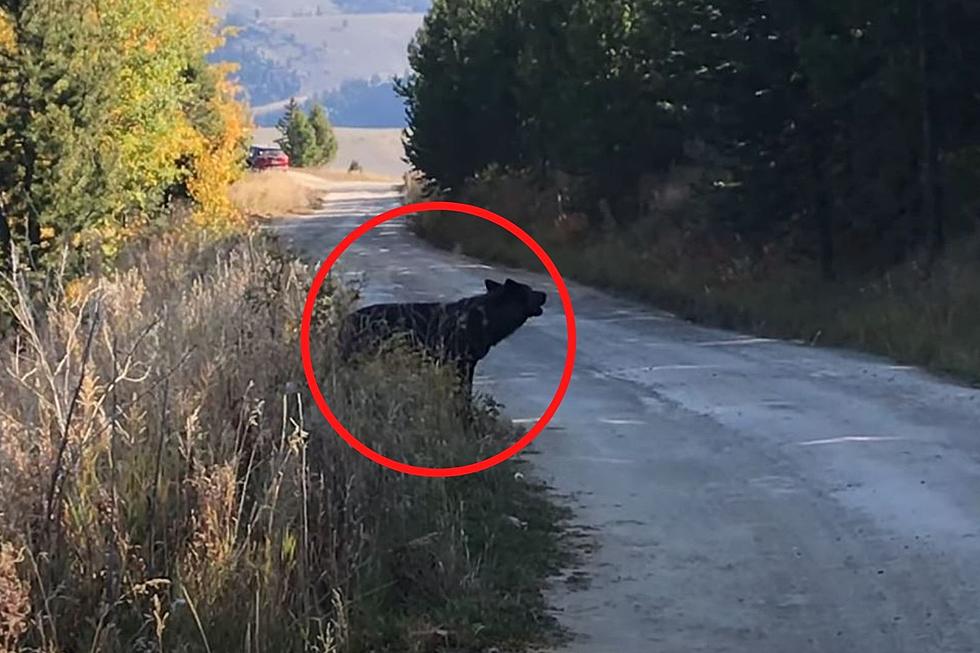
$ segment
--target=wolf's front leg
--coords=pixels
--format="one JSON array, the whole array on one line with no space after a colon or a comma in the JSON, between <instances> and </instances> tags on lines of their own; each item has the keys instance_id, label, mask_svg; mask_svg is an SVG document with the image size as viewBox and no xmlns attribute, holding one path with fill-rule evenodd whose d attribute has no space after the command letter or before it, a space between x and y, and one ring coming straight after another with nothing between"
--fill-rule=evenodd
<instances>
[{"instance_id":1,"label":"wolf's front leg","mask_svg":"<svg viewBox=\"0 0 980 653\"><path fill-rule=\"evenodd\" d=\"M464 373L464 391L467 401L472 400L473 394L473 384L475 373L476 362L468 361L463 365L465 366Z\"/></svg>"},{"instance_id":2,"label":"wolf's front leg","mask_svg":"<svg viewBox=\"0 0 980 653\"><path fill-rule=\"evenodd\" d=\"M468 429L474 425L473 396L473 382L475 370L475 363L467 361L460 361L457 367L460 383L458 398L458 404L463 423Z\"/></svg>"}]
</instances>

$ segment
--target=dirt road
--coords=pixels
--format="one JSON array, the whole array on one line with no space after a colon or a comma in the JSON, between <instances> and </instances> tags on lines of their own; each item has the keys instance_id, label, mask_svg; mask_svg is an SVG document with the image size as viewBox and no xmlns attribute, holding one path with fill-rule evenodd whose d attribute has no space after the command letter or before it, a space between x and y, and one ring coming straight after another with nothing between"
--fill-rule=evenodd
<instances>
[{"instance_id":1,"label":"dirt road","mask_svg":"<svg viewBox=\"0 0 980 653\"><path fill-rule=\"evenodd\" d=\"M556 585L551 596L563 622L580 635L566 650L600 653L694 652L796 653L802 651L878 653L977 652L980 640L980 393L874 358L700 328L665 314L570 283L581 338L575 376L560 412L528 453L542 477L571 498L579 520L594 527L599 549L587 561L591 582L585 590ZM498 270L437 250L413 238L401 224L388 224L364 237L340 261L345 271L367 273L367 301L451 299L481 291L483 278L509 275L552 292L545 313L494 350L478 369L478 387L502 400L510 418L533 422L549 402L559 379L565 344L563 317L551 282L543 275ZM317 262L357 223L399 202L397 195L383 185L338 187L322 214L279 222L278 229Z\"/></svg>"}]
</instances>

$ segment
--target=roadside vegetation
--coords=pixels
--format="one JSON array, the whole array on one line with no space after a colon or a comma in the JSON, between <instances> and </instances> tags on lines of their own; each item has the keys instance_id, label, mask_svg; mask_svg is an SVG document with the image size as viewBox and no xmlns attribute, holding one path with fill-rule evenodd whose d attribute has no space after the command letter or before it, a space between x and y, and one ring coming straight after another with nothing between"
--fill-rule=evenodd
<instances>
[{"instance_id":1,"label":"roadside vegetation","mask_svg":"<svg viewBox=\"0 0 980 653\"><path fill-rule=\"evenodd\" d=\"M594 0L455 2L436 1L409 53L413 72L398 85L409 106L410 134L405 150L428 192L480 203L523 225L545 243L564 272L584 281L627 292L697 320L819 343L854 346L980 380L980 265L977 209L980 204L980 134L977 126L976 32L980 19L976 5L960 0L810 4L797 2L598 2ZM429 238L474 254L515 263L530 261L518 242L474 221L426 216L416 223Z\"/></svg>"},{"instance_id":2,"label":"roadside vegetation","mask_svg":"<svg viewBox=\"0 0 980 653\"><path fill-rule=\"evenodd\" d=\"M325 190L309 183L285 170L270 169L262 171L248 171L231 186L230 193L232 201L237 209L247 215L260 217L281 216L307 211L317 208L325 194Z\"/></svg>"},{"instance_id":3,"label":"roadside vegetation","mask_svg":"<svg viewBox=\"0 0 980 653\"><path fill-rule=\"evenodd\" d=\"M26 295L17 294L13 306L21 336L4 344L0 454L0 587L0 642L9 650L260 650L299 651L436 650L448 646L472 650L536 640L549 628L538 584L558 560L557 513L540 489L515 475L522 465L506 464L471 479L420 479L392 473L360 457L327 427L308 398L295 340L312 271L258 236L233 236L216 241L184 235L157 234L124 250L118 271L51 294L43 313L33 313ZM473 431L465 431L448 401L452 378L403 356L377 360L356 375L333 364L332 331L352 297L340 287L324 290L311 341L323 389L339 417L374 449L418 465L453 465L482 459L516 437L496 420L490 404L480 411Z\"/></svg>"},{"instance_id":4,"label":"roadside vegetation","mask_svg":"<svg viewBox=\"0 0 980 653\"><path fill-rule=\"evenodd\" d=\"M270 209L281 187L251 199L242 169L249 124L224 67L205 62L220 41L209 0L99 2L32 0L0 3L0 264L0 651L418 651L520 648L556 633L545 611L541 584L563 559L558 527L565 514L551 504L544 488L524 478L522 462L509 462L477 476L454 479L421 479L392 473L360 457L326 426L308 396L297 347L299 320L313 271L252 227L246 215ZM355 371L337 365L333 353L333 331L355 295L353 289L327 284L314 318L312 344L320 383L338 416L373 449L417 465L446 466L482 459L516 437L488 399L478 403L475 425L464 427L450 401L451 378L405 354L392 354Z\"/></svg>"}]
</instances>

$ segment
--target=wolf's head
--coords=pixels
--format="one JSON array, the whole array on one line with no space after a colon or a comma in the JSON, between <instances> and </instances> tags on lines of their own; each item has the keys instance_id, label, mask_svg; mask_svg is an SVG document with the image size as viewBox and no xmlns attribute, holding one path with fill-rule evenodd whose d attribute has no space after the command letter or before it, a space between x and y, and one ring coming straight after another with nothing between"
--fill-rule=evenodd
<instances>
[{"instance_id":1,"label":"wolf's head","mask_svg":"<svg viewBox=\"0 0 980 653\"><path fill-rule=\"evenodd\" d=\"M521 323L530 317L541 316L547 296L544 292L534 290L529 286L508 278L503 284L487 279L485 284L491 303L495 308L495 312L499 311L502 317L506 316L508 321L516 319Z\"/></svg>"}]
</instances>

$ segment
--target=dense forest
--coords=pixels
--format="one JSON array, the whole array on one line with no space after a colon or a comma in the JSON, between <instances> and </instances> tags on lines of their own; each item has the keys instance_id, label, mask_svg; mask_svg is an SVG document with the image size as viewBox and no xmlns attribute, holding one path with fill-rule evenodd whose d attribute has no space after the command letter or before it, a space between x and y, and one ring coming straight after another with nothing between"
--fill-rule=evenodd
<instances>
[{"instance_id":1,"label":"dense forest","mask_svg":"<svg viewBox=\"0 0 980 653\"><path fill-rule=\"evenodd\" d=\"M424 12L429 8L430 0L335 0L335 4L340 11L348 13L371 13L394 12Z\"/></svg>"},{"instance_id":2,"label":"dense forest","mask_svg":"<svg viewBox=\"0 0 980 653\"><path fill-rule=\"evenodd\" d=\"M980 162L980 80L974 68L980 59L980 5L967 0L831 1L778 0L437 0L410 49L411 75L398 86L408 105L410 135L405 147L413 165L439 187L457 192L471 179L497 169L539 180L561 173L574 180L569 193L595 224L604 216L623 230L663 218L649 207L663 181L679 169L694 170L693 196L680 220L685 231L728 236L757 257L775 248L785 257L812 262L827 279L878 270L915 259L927 270L952 240L976 229Z\"/></svg>"}]
</instances>

